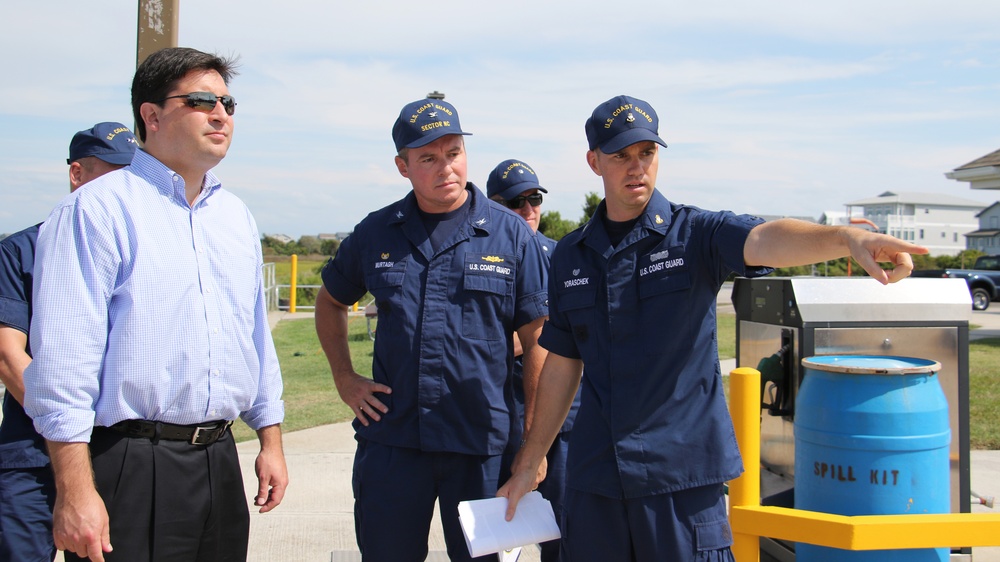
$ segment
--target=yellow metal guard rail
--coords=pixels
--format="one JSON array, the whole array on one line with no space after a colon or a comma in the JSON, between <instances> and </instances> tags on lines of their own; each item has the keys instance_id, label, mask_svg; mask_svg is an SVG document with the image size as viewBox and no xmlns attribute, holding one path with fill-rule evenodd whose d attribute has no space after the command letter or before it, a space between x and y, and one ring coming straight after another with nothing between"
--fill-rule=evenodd
<instances>
[{"instance_id":1,"label":"yellow metal guard rail","mask_svg":"<svg viewBox=\"0 0 1000 562\"><path fill-rule=\"evenodd\" d=\"M879 516L844 516L794 509L760 505L760 372L750 368L737 368L730 373L730 409L746 471L729 485L730 517L734 537L733 552L737 562L760 562L759 541L761 536L850 550L869 550L991 546L1000 545L1000 514L982 514L960 513L928 515L922 514Z\"/></svg>"}]
</instances>

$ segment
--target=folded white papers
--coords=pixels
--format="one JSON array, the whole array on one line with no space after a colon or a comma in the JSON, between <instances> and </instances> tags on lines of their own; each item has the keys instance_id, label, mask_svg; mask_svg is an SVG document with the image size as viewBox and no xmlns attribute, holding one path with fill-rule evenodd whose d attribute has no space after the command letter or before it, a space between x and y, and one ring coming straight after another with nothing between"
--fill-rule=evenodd
<instances>
[{"instance_id":1,"label":"folded white papers","mask_svg":"<svg viewBox=\"0 0 1000 562\"><path fill-rule=\"evenodd\" d=\"M509 522L504 519L508 500L502 497L460 502L458 506L459 518L470 554L475 557L512 549L516 547L558 539L561 535L549 501L543 498L539 492L535 491L527 494L519 501L514 518Z\"/></svg>"}]
</instances>

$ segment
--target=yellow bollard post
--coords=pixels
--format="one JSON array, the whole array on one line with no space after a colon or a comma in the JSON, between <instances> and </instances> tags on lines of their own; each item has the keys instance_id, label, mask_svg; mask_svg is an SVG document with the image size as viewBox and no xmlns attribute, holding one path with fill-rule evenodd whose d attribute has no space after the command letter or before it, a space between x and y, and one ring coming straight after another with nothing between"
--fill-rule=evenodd
<instances>
[{"instance_id":1,"label":"yellow bollard post","mask_svg":"<svg viewBox=\"0 0 1000 562\"><path fill-rule=\"evenodd\" d=\"M297 255L293 254L291 257L291 262L290 275L291 277L290 284L289 313L295 313L296 311L297 277Z\"/></svg>"},{"instance_id":2,"label":"yellow bollard post","mask_svg":"<svg viewBox=\"0 0 1000 562\"><path fill-rule=\"evenodd\" d=\"M352 306L352 310L353 312L357 312L359 309L359 305L356 301Z\"/></svg>"},{"instance_id":3,"label":"yellow bollard post","mask_svg":"<svg viewBox=\"0 0 1000 562\"><path fill-rule=\"evenodd\" d=\"M760 506L760 375L759 371L749 368L738 368L731 371L729 379L730 401L730 410L734 425L736 437L743 461L745 471L740 477L730 482L729 491L730 508L737 506ZM733 553L737 562L760 562L759 536L739 533L734 530L733 541Z\"/></svg>"}]
</instances>

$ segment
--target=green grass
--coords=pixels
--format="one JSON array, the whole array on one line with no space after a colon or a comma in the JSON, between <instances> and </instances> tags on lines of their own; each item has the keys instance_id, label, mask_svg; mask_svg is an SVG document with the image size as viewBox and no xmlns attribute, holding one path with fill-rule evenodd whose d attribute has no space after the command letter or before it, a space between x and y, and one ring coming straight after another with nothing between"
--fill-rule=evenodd
<instances>
[{"instance_id":1,"label":"green grass","mask_svg":"<svg viewBox=\"0 0 1000 562\"><path fill-rule=\"evenodd\" d=\"M970 435L970 444L972 449L1000 449L1000 375L1000 339L990 338L970 342L969 353L970 373L969 377Z\"/></svg>"},{"instance_id":2,"label":"green grass","mask_svg":"<svg viewBox=\"0 0 1000 562\"><path fill-rule=\"evenodd\" d=\"M328 363L319 343L312 319L281 321L272 332L282 372L284 387L285 419L281 430L288 432L353 419L353 413L341 400L336 390ZM355 370L362 375L371 376L373 344L368 335L365 318L361 316L349 316L349 346ZM241 421L237 420L233 427L235 437L239 442L255 438L255 433Z\"/></svg>"},{"instance_id":3,"label":"green grass","mask_svg":"<svg viewBox=\"0 0 1000 562\"><path fill-rule=\"evenodd\" d=\"M736 357L736 315L733 313L725 313L717 315L718 347L719 359L731 359Z\"/></svg>"}]
</instances>

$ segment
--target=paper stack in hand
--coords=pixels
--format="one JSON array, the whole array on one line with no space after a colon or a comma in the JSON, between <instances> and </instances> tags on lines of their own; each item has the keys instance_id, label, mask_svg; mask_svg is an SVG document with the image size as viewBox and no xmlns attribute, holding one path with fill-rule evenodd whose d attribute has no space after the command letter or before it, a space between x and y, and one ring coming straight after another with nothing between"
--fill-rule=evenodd
<instances>
[{"instance_id":1,"label":"paper stack in hand","mask_svg":"<svg viewBox=\"0 0 1000 562\"><path fill-rule=\"evenodd\" d=\"M558 539L561 535L550 502L542 497L536 490L525 495L518 504L514 518L509 522L504 519L507 506L507 498L500 497L460 502L458 506L459 518L470 554L475 557L512 549L516 547Z\"/></svg>"}]
</instances>

